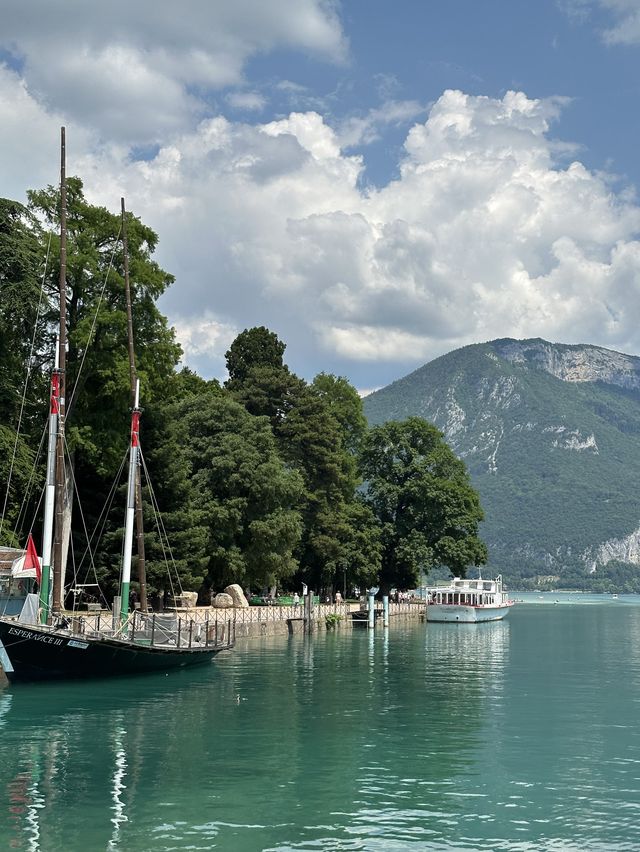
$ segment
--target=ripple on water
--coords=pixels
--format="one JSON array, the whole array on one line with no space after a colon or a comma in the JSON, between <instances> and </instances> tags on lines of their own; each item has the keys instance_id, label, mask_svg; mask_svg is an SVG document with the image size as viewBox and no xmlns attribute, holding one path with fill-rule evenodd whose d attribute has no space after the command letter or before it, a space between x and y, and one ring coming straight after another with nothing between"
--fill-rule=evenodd
<instances>
[{"instance_id":1,"label":"ripple on water","mask_svg":"<svg viewBox=\"0 0 640 852\"><path fill-rule=\"evenodd\" d=\"M217 848L243 852L259 850L357 850L395 852L426 850L505 850L509 852L637 852L640 745L637 712L640 690L640 607L517 607L506 622L490 625L428 625L405 622L389 630L261 640L243 644L209 668L183 676L65 688L13 690L0 694L0 848L51 849L110 849L131 852Z\"/></svg>"}]
</instances>

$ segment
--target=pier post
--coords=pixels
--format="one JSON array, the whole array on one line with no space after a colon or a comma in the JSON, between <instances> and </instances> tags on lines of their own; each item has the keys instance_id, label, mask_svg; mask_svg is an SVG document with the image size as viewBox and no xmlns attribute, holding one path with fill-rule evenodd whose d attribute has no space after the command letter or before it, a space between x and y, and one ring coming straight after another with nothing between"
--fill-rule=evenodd
<instances>
[{"instance_id":1,"label":"pier post","mask_svg":"<svg viewBox=\"0 0 640 852\"><path fill-rule=\"evenodd\" d=\"M383 595L383 627L388 628L389 626L389 595Z\"/></svg>"},{"instance_id":2,"label":"pier post","mask_svg":"<svg viewBox=\"0 0 640 852\"><path fill-rule=\"evenodd\" d=\"M304 597L304 628L305 632L311 634L313 629L312 617L313 613L313 598L314 594L313 590L309 590L307 594Z\"/></svg>"},{"instance_id":3,"label":"pier post","mask_svg":"<svg viewBox=\"0 0 640 852\"><path fill-rule=\"evenodd\" d=\"M369 592L368 597L368 628L373 629L375 625L375 621L374 594Z\"/></svg>"}]
</instances>

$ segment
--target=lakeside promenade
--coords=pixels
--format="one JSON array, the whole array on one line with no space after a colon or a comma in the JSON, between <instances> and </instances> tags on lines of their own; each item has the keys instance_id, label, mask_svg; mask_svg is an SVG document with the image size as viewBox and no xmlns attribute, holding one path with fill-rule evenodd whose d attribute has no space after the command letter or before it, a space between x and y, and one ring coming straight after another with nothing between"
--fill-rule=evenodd
<instances>
[{"instance_id":1,"label":"lakeside promenade","mask_svg":"<svg viewBox=\"0 0 640 852\"><path fill-rule=\"evenodd\" d=\"M215 607L197 608L196 618L200 620L219 621L231 620L235 623L236 637L247 637L285 633L300 633L304 631L304 606L300 605L277 605L219 609ZM331 629L351 629L354 624L353 613L362 612L366 613L366 605L349 601L340 603L316 604L312 607L310 629L316 631ZM389 602L389 617L425 618L425 601L406 601L398 603ZM376 614L382 614L381 602L376 602ZM192 617L193 610L180 611L188 617ZM376 617L376 625L382 624L381 617Z\"/></svg>"},{"instance_id":2,"label":"lakeside promenade","mask_svg":"<svg viewBox=\"0 0 640 852\"><path fill-rule=\"evenodd\" d=\"M138 612L137 619L140 630L147 621L146 628L160 635L167 620L179 619L185 643L205 641L201 637L219 637L224 634L238 638L254 638L266 636L299 634L337 629L367 629L366 605L349 601L329 604L316 604L311 607L310 620L306 622L303 604L295 605L264 605L244 607L199 607L166 609L162 612L145 614ZM89 632L97 630L113 617L112 611L105 610L98 613L64 613L64 617L74 622L74 629L80 632ZM399 603L389 602L389 618L425 618L425 605L423 601L404 601ZM382 605L376 601L375 627L382 626ZM0 663L0 686L8 681ZM364 613L360 620L353 619L353 613Z\"/></svg>"}]
</instances>

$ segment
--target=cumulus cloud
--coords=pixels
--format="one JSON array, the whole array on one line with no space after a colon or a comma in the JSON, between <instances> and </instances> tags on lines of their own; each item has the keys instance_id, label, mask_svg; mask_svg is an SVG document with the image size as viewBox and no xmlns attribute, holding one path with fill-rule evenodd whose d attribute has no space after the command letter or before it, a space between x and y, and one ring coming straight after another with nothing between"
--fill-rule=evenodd
<instances>
[{"instance_id":1,"label":"cumulus cloud","mask_svg":"<svg viewBox=\"0 0 640 852\"><path fill-rule=\"evenodd\" d=\"M314 346L347 360L415 362L469 341L508 335L541 336L637 349L640 342L626 302L638 287L640 210L626 195L617 195L605 175L589 172L580 162L555 163L550 128L563 103L535 100L511 91L500 100L448 91L435 103L426 122L414 126L407 136L399 180L365 195L357 187L363 161L342 152L337 135L317 113L298 114L257 127L218 121L201 126L197 133L180 142L166 178L167 151L144 167L150 181L162 176L164 197L186 196L192 211L209 209L211 215L182 235L187 256L197 255L198 276L188 286L196 305L208 295L203 268L223 269L225 282L209 296L228 315L266 316L279 325L286 340L288 324L302 346Z\"/></svg>"},{"instance_id":2,"label":"cumulus cloud","mask_svg":"<svg viewBox=\"0 0 640 852\"><path fill-rule=\"evenodd\" d=\"M396 375L457 346L501 336L540 337L566 342L586 342L639 352L640 336L632 307L640 297L640 210L630 190L619 191L606 174L591 172L553 138L553 125L565 104L557 99L536 100L516 91L499 98L471 96L459 91L446 91L407 133L397 179L378 189L361 189L363 157L345 152L344 139L318 112L297 113L262 124L240 123L218 116L175 136L147 161L131 159L127 147L98 147L86 132L73 141L69 171L82 174L90 199L114 207L123 193L130 209L160 232L159 261L178 278L161 306L178 328L188 361L205 375L224 375L223 354L236 330L262 323L274 329L287 344L290 366L309 377L321 369L357 376L364 387L378 384L382 366L397 364ZM38 141L51 134L54 148L58 116L34 102L17 74L0 74L0 115L8 120L10 145L18 146L20 123L36 127ZM45 158L37 143L26 159L37 171ZM11 163L0 161L0 179L10 180ZM12 119L8 103L19 106Z\"/></svg>"},{"instance_id":3,"label":"cumulus cloud","mask_svg":"<svg viewBox=\"0 0 640 852\"><path fill-rule=\"evenodd\" d=\"M206 366L212 362L220 363L224 358L225 353L239 332L238 328L219 322L210 311L205 310L204 314L195 320L192 316L185 320L178 315L174 317L173 325L183 349L184 361L194 367L199 368L201 364Z\"/></svg>"},{"instance_id":4,"label":"cumulus cloud","mask_svg":"<svg viewBox=\"0 0 640 852\"><path fill-rule=\"evenodd\" d=\"M107 138L142 144L156 141L209 113L207 92L229 86L242 86L244 66L251 57L279 47L308 52L331 62L343 62L347 54L347 43L333 4L318 0L236 0L232 3L212 3L208 0L190 0L188 14L179 5L153 0L115 0L107 4L85 4L67 0L53 4L45 0L4 0L0 46L20 69L27 87L48 110L63 111L68 120L87 122Z\"/></svg>"},{"instance_id":5,"label":"cumulus cloud","mask_svg":"<svg viewBox=\"0 0 640 852\"><path fill-rule=\"evenodd\" d=\"M366 144L370 144L381 137L383 129L390 126L395 127L404 125L427 111L424 106L415 101L397 101L388 99L381 106L370 110L364 116L350 116L342 124L338 132L341 146L345 148Z\"/></svg>"},{"instance_id":6,"label":"cumulus cloud","mask_svg":"<svg viewBox=\"0 0 640 852\"><path fill-rule=\"evenodd\" d=\"M0 160L0 182L3 196L24 200L25 190L56 183L59 179L59 127L66 122L63 115L43 107L34 97L18 73L0 65L0 125L2 129L2 156ZM79 124L71 123L69 127L70 147L74 153L93 150L95 141L92 133Z\"/></svg>"}]
</instances>

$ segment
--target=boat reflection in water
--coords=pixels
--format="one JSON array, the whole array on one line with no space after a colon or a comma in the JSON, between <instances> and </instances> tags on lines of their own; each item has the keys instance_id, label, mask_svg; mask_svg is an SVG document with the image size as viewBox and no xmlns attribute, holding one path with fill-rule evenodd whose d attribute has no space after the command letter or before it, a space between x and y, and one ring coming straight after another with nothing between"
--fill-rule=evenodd
<instances>
[{"instance_id":1,"label":"boat reflection in water","mask_svg":"<svg viewBox=\"0 0 640 852\"><path fill-rule=\"evenodd\" d=\"M89 692L86 682L61 685L41 684L0 691L0 760L3 782L0 786L0 849L25 849L34 852L89 849L126 850L131 848L125 829L135 820L138 843L147 830L138 824L158 817L157 809L145 814L149 799L167 786L179 787L172 778L173 769L179 773L193 764L215 724L208 708L202 710L203 692L213 689L211 669L184 670L170 677L149 674L141 686L127 677L95 682ZM229 683L215 679L215 686L227 707L232 705Z\"/></svg>"},{"instance_id":2,"label":"boat reflection in water","mask_svg":"<svg viewBox=\"0 0 640 852\"><path fill-rule=\"evenodd\" d=\"M0 764L4 781L0 788L0 849L74 850L229 849L239 852L268 849L311 848L393 849L399 835L421 849L433 839L451 838L453 820L461 820L461 802L474 802L478 767L486 765L500 738L504 717L506 672L511 671L509 623L452 626L399 620L387 630L339 632L292 638L267 636L241 643L238 653L222 657L218 666L184 670L169 677L119 678L88 683L34 684L0 692Z\"/></svg>"}]
</instances>

